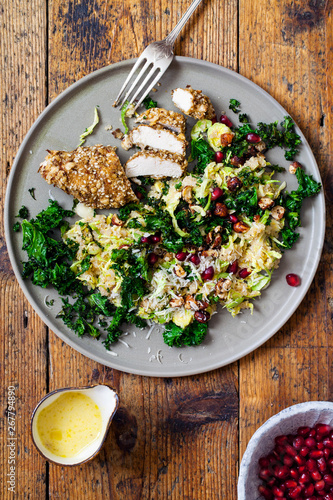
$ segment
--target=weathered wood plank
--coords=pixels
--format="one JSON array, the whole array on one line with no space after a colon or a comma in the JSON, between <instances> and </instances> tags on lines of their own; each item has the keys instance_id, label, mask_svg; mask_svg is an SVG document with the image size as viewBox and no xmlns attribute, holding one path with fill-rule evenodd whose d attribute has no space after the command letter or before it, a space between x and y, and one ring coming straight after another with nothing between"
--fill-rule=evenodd
<instances>
[{"instance_id":1,"label":"weathered wood plank","mask_svg":"<svg viewBox=\"0 0 333 500\"><path fill-rule=\"evenodd\" d=\"M238 411L237 365L196 377L180 379L151 379L125 374L105 368L75 352L50 333L50 354L51 360L50 389L62 386L84 385L93 381L109 383L119 392L121 404L102 453L93 461L79 468L61 468L50 465L49 495L53 498L71 498L79 492L88 499L105 498L123 499L162 498L201 500L216 498L236 499L237 458L238 454L237 433ZM115 2L101 0L85 10L84 20L77 20L83 8L80 2L50 2L50 62L49 66L50 98L54 98L59 92L85 74L108 63L137 56L150 41L163 38L172 28L190 2ZM227 6L220 1L201 7L182 35L182 40L176 43L176 54L206 59L236 68L237 32L236 1ZM99 45L91 40L104 36ZM221 20L218 8L226 14Z\"/></svg>"},{"instance_id":2,"label":"weathered wood plank","mask_svg":"<svg viewBox=\"0 0 333 500\"><path fill-rule=\"evenodd\" d=\"M1 477L1 498L44 498L46 494L46 465L33 446L29 430L31 413L36 403L46 392L47 368L46 328L28 304L19 288L10 265L4 240L3 217L3 209L0 213L0 308L1 365L0 372L2 389L0 394L2 442L0 449ZM18 0L3 0L1 7L0 91L3 109L0 128L0 133L2 144L0 155L1 178L0 197L3 205L8 174L19 145L33 122L44 108L46 99L45 78L45 2L41 0L31 0L28 7ZM15 423L14 436L10 434L8 414L8 386L15 386ZM15 494L8 490L10 466L15 467ZM16 438L12 450L14 463L8 462L11 457L9 445L11 436Z\"/></svg>"},{"instance_id":3,"label":"weathered wood plank","mask_svg":"<svg viewBox=\"0 0 333 500\"><path fill-rule=\"evenodd\" d=\"M240 3L240 72L253 80L268 91L281 103L300 125L314 152L320 168L325 188L328 212L326 240L322 257L317 274L309 291L298 310L278 334L264 346L240 361L240 457L244 453L247 443L255 430L270 416L286 407L299 402L314 400L330 400L332 396L332 385L329 378L332 368L332 340L330 334L332 330L332 224L330 214L332 210L332 176L330 170L332 158L332 145L330 138L332 127L332 107L333 98L331 80L332 76L332 53L333 39L331 2L315 2L299 1L291 4L281 1L259 3L252 1Z\"/></svg>"}]
</instances>

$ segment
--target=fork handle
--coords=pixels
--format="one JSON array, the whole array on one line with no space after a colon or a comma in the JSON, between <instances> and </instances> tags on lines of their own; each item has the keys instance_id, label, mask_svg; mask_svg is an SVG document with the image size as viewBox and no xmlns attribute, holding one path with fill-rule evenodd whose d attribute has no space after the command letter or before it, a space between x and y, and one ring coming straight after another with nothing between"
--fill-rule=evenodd
<instances>
[{"instance_id":1,"label":"fork handle","mask_svg":"<svg viewBox=\"0 0 333 500\"><path fill-rule=\"evenodd\" d=\"M165 42L173 47L175 43L175 41L179 34L182 29L192 15L195 10L199 5L202 1L203 0L194 0L182 17L178 22L174 28L167 36L164 40L165 40Z\"/></svg>"}]
</instances>

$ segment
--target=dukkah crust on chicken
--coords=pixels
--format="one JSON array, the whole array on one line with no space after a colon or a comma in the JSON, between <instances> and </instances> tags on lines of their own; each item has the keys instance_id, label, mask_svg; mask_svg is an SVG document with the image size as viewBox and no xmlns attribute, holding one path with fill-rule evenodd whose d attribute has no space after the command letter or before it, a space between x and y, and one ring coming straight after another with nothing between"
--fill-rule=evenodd
<instances>
[{"instance_id":1,"label":"dukkah crust on chicken","mask_svg":"<svg viewBox=\"0 0 333 500\"><path fill-rule=\"evenodd\" d=\"M216 115L212 104L210 100L207 96L203 94L201 90L194 90L190 85L185 88L178 88L172 91L172 100L175 106L181 110L185 114L194 118L198 120L205 119L213 119Z\"/></svg>"},{"instance_id":2,"label":"dukkah crust on chicken","mask_svg":"<svg viewBox=\"0 0 333 500\"><path fill-rule=\"evenodd\" d=\"M79 147L71 152L63 151L50 151L43 163L40 165L39 172L48 184L52 184L61 189L89 207L101 209L114 208L118 208L132 201L137 201L137 198L132 189L130 183L125 174L114 147L108 146L97 145L90 147Z\"/></svg>"},{"instance_id":3,"label":"dukkah crust on chicken","mask_svg":"<svg viewBox=\"0 0 333 500\"><path fill-rule=\"evenodd\" d=\"M181 155L172 154L165 151L155 151L151 150L146 152L144 151L138 152L131 157L126 163L125 170L127 177L150 176L154 178L171 177L177 178L182 176L187 167L188 163L185 157Z\"/></svg>"},{"instance_id":4,"label":"dukkah crust on chicken","mask_svg":"<svg viewBox=\"0 0 333 500\"><path fill-rule=\"evenodd\" d=\"M178 134L184 134L185 136L186 119L183 114L161 108L150 108L138 116L134 122L139 123L147 124L151 126L159 125L172 131Z\"/></svg>"},{"instance_id":5,"label":"dukkah crust on chicken","mask_svg":"<svg viewBox=\"0 0 333 500\"><path fill-rule=\"evenodd\" d=\"M151 149L161 150L176 154L185 155L187 142L186 142L184 134L177 134L158 125L153 126L141 124L129 132L129 133L122 142L122 146L125 150L130 149L133 145L137 145L142 149L152 148Z\"/></svg>"}]
</instances>

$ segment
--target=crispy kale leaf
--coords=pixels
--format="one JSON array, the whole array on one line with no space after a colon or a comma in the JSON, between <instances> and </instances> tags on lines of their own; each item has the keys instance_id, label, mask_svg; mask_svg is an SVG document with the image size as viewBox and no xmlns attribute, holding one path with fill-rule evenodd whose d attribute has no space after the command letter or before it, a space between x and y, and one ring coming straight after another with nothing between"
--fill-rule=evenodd
<instances>
[{"instance_id":1,"label":"crispy kale leaf","mask_svg":"<svg viewBox=\"0 0 333 500\"><path fill-rule=\"evenodd\" d=\"M148 94L143 101L142 103L146 109L154 108L157 107L157 102L152 99Z\"/></svg>"},{"instance_id":2,"label":"crispy kale leaf","mask_svg":"<svg viewBox=\"0 0 333 500\"><path fill-rule=\"evenodd\" d=\"M198 160L194 170L195 173L202 174L207 165L208 164L213 161L215 154L209 145L208 142L203 139L197 140L191 140L191 157L194 161L196 159Z\"/></svg>"},{"instance_id":3,"label":"crispy kale leaf","mask_svg":"<svg viewBox=\"0 0 333 500\"><path fill-rule=\"evenodd\" d=\"M165 330L163 334L164 341L167 345L172 346L180 347L186 345L192 346L201 344L206 336L208 325L205 323L200 323L195 320L194 322L189 325L184 329L176 325L172 322L167 323L165 326Z\"/></svg>"}]
</instances>

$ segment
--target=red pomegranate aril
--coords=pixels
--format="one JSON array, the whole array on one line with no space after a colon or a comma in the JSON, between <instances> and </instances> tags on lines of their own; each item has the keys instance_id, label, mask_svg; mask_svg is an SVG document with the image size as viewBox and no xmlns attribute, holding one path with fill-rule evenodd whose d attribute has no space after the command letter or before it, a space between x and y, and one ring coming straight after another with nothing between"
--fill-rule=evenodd
<instances>
[{"instance_id":1,"label":"red pomegranate aril","mask_svg":"<svg viewBox=\"0 0 333 500\"><path fill-rule=\"evenodd\" d=\"M142 236L141 239L141 243L150 243L150 239L149 238L151 237L146 236Z\"/></svg>"},{"instance_id":2,"label":"red pomegranate aril","mask_svg":"<svg viewBox=\"0 0 333 500\"><path fill-rule=\"evenodd\" d=\"M317 462L313 459L308 459L306 463L306 465L309 471L313 471L317 469Z\"/></svg>"},{"instance_id":3,"label":"red pomegranate aril","mask_svg":"<svg viewBox=\"0 0 333 500\"><path fill-rule=\"evenodd\" d=\"M315 470L310 472L311 477L316 481L320 481L322 478L322 476L318 470Z\"/></svg>"},{"instance_id":4,"label":"red pomegranate aril","mask_svg":"<svg viewBox=\"0 0 333 500\"><path fill-rule=\"evenodd\" d=\"M297 486L297 482L296 481L292 479L289 479L287 480L283 483L286 488L293 488Z\"/></svg>"},{"instance_id":5,"label":"red pomegranate aril","mask_svg":"<svg viewBox=\"0 0 333 500\"><path fill-rule=\"evenodd\" d=\"M315 429L311 429L309 435L309 437L315 437L316 436L316 432Z\"/></svg>"},{"instance_id":6,"label":"red pomegranate aril","mask_svg":"<svg viewBox=\"0 0 333 500\"><path fill-rule=\"evenodd\" d=\"M152 253L151 252L148 256L148 263L150 266L154 265L157 261L158 260L158 256L156 254Z\"/></svg>"},{"instance_id":7,"label":"red pomegranate aril","mask_svg":"<svg viewBox=\"0 0 333 500\"><path fill-rule=\"evenodd\" d=\"M152 235L151 237L150 235L150 240L152 244L156 244L160 242L161 239L160 236L156 235Z\"/></svg>"},{"instance_id":8,"label":"red pomegranate aril","mask_svg":"<svg viewBox=\"0 0 333 500\"><path fill-rule=\"evenodd\" d=\"M235 261L229 265L227 269L227 272L230 274L236 274L238 270L238 263L239 262Z\"/></svg>"},{"instance_id":9,"label":"red pomegranate aril","mask_svg":"<svg viewBox=\"0 0 333 500\"><path fill-rule=\"evenodd\" d=\"M290 468L284 465L282 466L277 466L274 471L274 475L279 479L284 479L288 477L290 473Z\"/></svg>"},{"instance_id":10,"label":"red pomegranate aril","mask_svg":"<svg viewBox=\"0 0 333 500\"><path fill-rule=\"evenodd\" d=\"M300 475L299 479L299 483L302 484L303 484L307 483L311 481L311 477L310 477L309 473L304 472L304 473Z\"/></svg>"},{"instance_id":11,"label":"red pomegranate aril","mask_svg":"<svg viewBox=\"0 0 333 500\"><path fill-rule=\"evenodd\" d=\"M327 466L326 461L324 457L322 457L317 460L317 462L318 468L320 472L325 472L327 470Z\"/></svg>"},{"instance_id":12,"label":"red pomegranate aril","mask_svg":"<svg viewBox=\"0 0 333 500\"><path fill-rule=\"evenodd\" d=\"M323 490L325 487L325 482L322 478L322 480L317 481L314 486L317 491Z\"/></svg>"},{"instance_id":13,"label":"red pomegranate aril","mask_svg":"<svg viewBox=\"0 0 333 500\"><path fill-rule=\"evenodd\" d=\"M300 450L304 445L304 438L301 436L297 436L293 441L293 445L296 450Z\"/></svg>"},{"instance_id":14,"label":"red pomegranate aril","mask_svg":"<svg viewBox=\"0 0 333 500\"><path fill-rule=\"evenodd\" d=\"M333 491L332 493L328 493L324 496L324 500L333 500Z\"/></svg>"},{"instance_id":15,"label":"red pomegranate aril","mask_svg":"<svg viewBox=\"0 0 333 500\"><path fill-rule=\"evenodd\" d=\"M317 443L316 442L314 438L310 437L307 437L305 441L305 445L310 448L315 448Z\"/></svg>"},{"instance_id":16,"label":"red pomegranate aril","mask_svg":"<svg viewBox=\"0 0 333 500\"><path fill-rule=\"evenodd\" d=\"M192 254L189 260L195 265L199 265L200 263L200 257L196 254Z\"/></svg>"},{"instance_id":17,"label":"red pomegranate aril","mask_svg":"<svg viewBox=\"0 0 333 500\"><path fill-rule=\"evenodd\" d=\"M297 469L294 468L290 470L290 475L293 479L298 480L299 476L299 471L298 473Z\"/></svg>"},{"instance_id":18,"label":"red pomegranate aril","mask_svg":"<svg viewBox=\"0 0 333 500\"><path fill-rule=\"evenodd\" d=\"M278 480L274 477L271 477L267 482L266 480L266 485L270 487L273 487L274 485L277 481Z\"/></svg>"},{"instance_id":19,"label":"red pomegranate aril","mask_svg":"<svg viewBox=\"0 0 333 500\"><path fill-rule=\"evenodd\" d=\"M320 450L324 450L325 445L323 443L321 440L317 440L317 449Z\"/></svg>"},{"instance_id":20,"label":"red pomegranate aril","mask_svg":"<svg viewBox=\"0 0 333 500\"><path fill-rule=\"evenodd\" d=\"M333 475L331 474L325 474L323 478L323 480L324 480L326 484L331 485L329 486L333 485Z\"/></svg>"},{"instance_id":21,"label":"red pomegranate aril","mask_svg":"<svg viewBox=\"0 0 333 500\"><path fill-rule=\"evenodd\" d=\"M305 472L306 470L307 472L307 468L306 465L302 465L298 467L298 471L300 475L301 474Z\"/></svg>"},{"instance_id":22,"label":"red pomegranate aril","mask_svg":"<svg viewBox=\"0 0 333 500\"><path fill-rule=\"evenodd\" d=\"M228 115L221 115L220 119L220 123L222 123L229 127L230 129L231 127L232 129L233 125L231 121L227 116Z\"/></svg>"},{"instance_id":23,"label":"red pomegranate aril","mask_svg":"<svg viewBox=\"0 0 333 500\"><path fill-rule=\"evenodd\" d=\"M286 280L289 286L296 287L300 285L301 283L300 277L297 275L293 273L291 273L286 275Z\"/></svg>"},{"instance_id":24,"label":"red pomegranate aril","mask_svg":"<svg viewBox=\"0 0 333 500\"><path fill-rule=\"evenodd\" d=\"M300 455L304 457L306 457L307 456L309 452L309 448L305 446L301 448L300 451Z\"/></svg>"},{"instance_id":25,"label":"red pomegranate aril","mask_svg":"<svg viewBox=\"0 0 333 500\"><path fill-rule=\"evenodd\" d=\"M304 488L304 493L305 497L309 497L309 496L313 495L314 491L314 484L310 483L312 484L307 485L305 489Z\"/></svg>"},{"instance_id":26,"label":"red pomegranate aril","mask_svg":"<svg viewBox=\"0 0 333 500\"><path fill-rule=\"evenodd\" d=\"M185 261L186 258L188 254L185 252L181 252L183 251L176 253L176 258L177 260L182 262Z\"/></svg>"},{"instance_id":27,"label":"red pomegranate aril","mask_svg":"<svg viewBox=\"0 0 333 500\"><path fill-rule=\"evenodd\" d=\"M297 449L296 451L295 448L289 444L288 443L285 447L285 449L286 453L292 456L296 457L297 453Z\"/></svg>"},{"instance_id":28,"label":"red pomegranate aril","mask_svg":"<svg viewBox=\"0 0 333 500\"><path fill-rule=\"evenodd\" d=\"M306 459L303 457L299 455L296 455L295 458L295 462L300 466L304 466L306 463Z\"/></svg>"},{"instance_id":29,"label":"red pomegranate aril","mask_svg":"<svg viewBox=\"0 0 333 500\"><path fill-rule=\"evenodd\" d=\"M309 457L311 458L318 459L322 457L323 457L323 451L321 450L311 450L309 453Z\"/></svg>"},{"instance_id":30,"label":"red pomegranate aril","mask_svg":"<svg viewBox=\"0 0 333 500\"><path fill-rule=\"evenodd\" d=\"M238 217L237 216L233 214L229 214L229 218L230 222L235 223L239 222L238 221Z\"/></svg>"},{"instance_id":31,"label":"red pomegranate aril","mask_svg":"<svg viewBox=\"0 0 333 500\"><path fill-rule=\"evenodd\" d=\"M213 266L210 266L201 273L201 277L204 281L213 279L214 274L214 270Z\"/></svg>"},{"instance_id":32,"label":"red pomegranate aril","mask_svg":"<svg viewBox=\"0 0 333 500\"><path fill-rule=\"evenodd\" d=\"M211 195L211 200L215 201L216 200L223 196L223 190L221 188L217 187L216 187L212 190Z\"/></svg>"},{"instance_id":33,"label":"red pomegranate aril","mask_svg":"<svg viewBox=\"0 0 333 500\"><path fill-rule=\"evenodd\" d=\"M311 430L311 428L306 426L301 426L303 427L299 427L297 431L297 435L302 435L300 436L306 437L309 433Z\"/></svg>"},{"instance_id":34,"label":"red pomegranate aril","mask_svg":"<svg viewBox=\"0 0 333 500\"><path fill-rule=\"evenodd\" d=\"M246 141L250 143L259 143L261 140L260 136L258 134L250 132L246 136Z\"/></svg>"},{"instance_id":35,"label":"red pomegranate aril","mask_svg":"<svg viewBox=\"0 0 333 500\"><path fill-rule=\"evenodd\" d=\"M324 446L327 448L333 449L333 440L329 438L324 438L323 441Z\"/></svg>"},{"instance_id":36,"label":"red pomegranate aril","mask_svg":"<svg viewBox=\"0 0 333 500\"><path fill-rule=\"evenodd\" d=\"M333 458L330 458L328 461L328 465L332 470L333 468Z\"/></svg>"},{"instance_id":37,"label":"red pomegranate aril","mask_svg":"<svg viewBox=\"0 0 333 500\"><path fill-rule=\"evenodd\" d=\"M215 158L214 158L216 163L220 163L222 162L224 158L224 154L220 151L216 151L218 152L215 152Z\"/></svg>"},{"instance_id":38,"label":"red pomegranate aril","mask_svg":"<svg viewBox=\"0 0 333 500\"><path fill-rule=\"evenodd\" d=\"M292 466L294 462L294 458L289 455L286 454L284 455L282 460L284 465L291 467Z\"/></svg>"},{"instance_id":39,"label":"red pomegranate aril","mask_svg":"<svg viewBox=\"0 0 333 500\"><path fill-rule=\"evenodd\" d=\"M328 448L324 448L324 456L326 460L327 461L331 455L331 449Z\"/></svg>"},{"instance_id":40,"label":"red pomegranate aril","mask_svg":"<svg viewBox=\"0 0 333 500\"><path fill-rule=\"evenodd\" d=\"M326 436L330 434L331 429L329 425L325 424L320 424L320 423L315 426L316 432L322 436Z\"/></svg>"},{"instance_id":41,"label":"red pomegranate aril","mask_svg":"<svg viewBox=\"0 0 333 500\"><path fill-rule=\"evenodd\" d=\"M284 496L284 491L280 488L277 486L273 486L272 491L275 496L280 498Z\"/></svg>"},{"instance_id":42,"label":"red pomegranate aril","mask_svg":"<svg viewBox=\"0 0 333 500\"><path fill-rule=\"evenodd\" d=\"M269 489L262 485L261 484L258 488L259 493L264 496L265 500L272 500L273 498L273 494Z\"/></svg>"},{"instance_id":43,"label":"red pomegranate aril","mask_svg":"<svg viewBox=\"0 0 333 500\"><path fill-rule=\"evenodd\" d=\"M251 271L245 268L244 268L239 271L239 277L243 279L244 279L250 275L251 273Z\"/></svg>"},{"instance_id":44,"label":"red pomegranate aril","mask_svg":"<svg viewBox=\"0 0 333 500\"><path fill-rule=\"evenodd\" d=\"M298 498L300 498L300 496L302 492L302 488L301 486L297 486L289 491L289 497L293 499Z\"/></svg>"}]
</instances>

